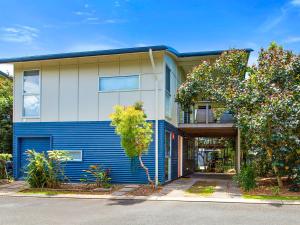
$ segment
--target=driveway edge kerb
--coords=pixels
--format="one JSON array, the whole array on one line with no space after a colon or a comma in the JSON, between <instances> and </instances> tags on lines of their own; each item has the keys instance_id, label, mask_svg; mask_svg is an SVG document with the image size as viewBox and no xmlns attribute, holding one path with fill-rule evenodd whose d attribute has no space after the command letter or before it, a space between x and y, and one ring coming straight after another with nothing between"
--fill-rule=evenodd
<instances>
[{"instance_id":1,"label":"driveway edge kerb","mask_svg":"<svg viewBox=\"0 0 300 225\"><path fill-rule=\"evenodd\" d=\"M32 194L10 193L0 193L0 197L25 197L48 198L58 198L81 199L96 199L119 200L132 200L155 201L169 201L192 202L203 202L226 203L232 203L255 204L266 204L289 205L300 205L300 201L284 200L265 200L249 199L237 198L233 199L221 198L179 198L172 197L154 196L122 196L100 195L95 195L73 194L66 194L68 195L62 194L53 195L37 194Z\"/></svg>"}]
</instances>

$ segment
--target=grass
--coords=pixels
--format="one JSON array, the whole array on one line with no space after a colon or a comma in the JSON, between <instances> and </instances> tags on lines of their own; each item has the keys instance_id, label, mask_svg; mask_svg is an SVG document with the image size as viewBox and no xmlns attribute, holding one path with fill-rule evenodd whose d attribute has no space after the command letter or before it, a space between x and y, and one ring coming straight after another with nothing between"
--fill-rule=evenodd
<instances>
[{"instance_id":1,"label":"grass","mask_svg":"<svg viewBox=\"0 0 300 225\"><path fill-rule=\"evenodd\" d=\"M300 200L300 196L288 196L272 195L254 195L244 194L243 197L247 199L251 199L266 200Z\"/></svg>"},{"instance_id":2,"label":"grass","mask_svg":"<svg viewBox=\"0 0 300 225\"><path fill-rule=\"evenodd\" d=\"M69 190L58 190L44 189L32 188L28 188L30 189L25 189L20 191L19 193L28 194L38 194L51 195L68 194L82 194L99 195L107 194L110 192L103 192L91 191L87 191Z\"/></svg>"},{"instance_id":3,"label":"grass","mask_svg":"<svg viewBox=\"0 0 300 225\"><path fill-rule=\"evenodd\" d=\"M192 194L198 194L204 196L208 196L212 195L215 191L216 186L217 184L216 182L198 181L194 183L190 188L186 190L187 193Z\"/></svg>"}]
</instances>

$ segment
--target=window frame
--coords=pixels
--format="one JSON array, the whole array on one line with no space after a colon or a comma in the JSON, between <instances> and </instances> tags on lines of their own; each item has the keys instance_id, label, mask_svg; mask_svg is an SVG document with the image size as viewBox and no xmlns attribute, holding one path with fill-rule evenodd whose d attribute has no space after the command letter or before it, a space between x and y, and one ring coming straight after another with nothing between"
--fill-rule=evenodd
<instances>
[{"instance_id":1,"label":"window frame","mask_svg":"<svg viewBox=\"0 0 300 225\"><path fill-rule=\"evenodd\" d=\"M83 150L63 150L69 153L70 152L80 152L80 159L71 159L66 161L69 162L83 162Z\"/></svg>"},{"instance_id":2,"label":"window frame","mask_svg":"<svg viewBox=\"0 0 300 225\"><path fill-rule=\"evenodd\" d=\"M26 118L31 119L39 119L41 116L41 72L39 68L35 68L37 69L33 69L23 70L22 77L22 114L21 118L26 119ZM24 84L25 72L29 72L30 71L38 71L39 89L39 93L25 93L24 88ZM27 116L25 115L24 98L26 96L39 96L39 115L37 116Z\"/></svg>"},{"instance_id":3,"label":"window frame","mask_svg":"<svg viewBox=\"0 0 300 225\"><path fill-rule=\"evenodd\" d=\"M98 92L101 93L120 92L124 92L135 91L139 91L141 87L141 75L139 74L132 74L130 75L111 75L99 76L98 79ZM126 89L110 90L100 90L100 82L101 78L110 78L127 77L134 77L132 76L137 76L138 78L138 88L136 89Z\"/></svg>"},{"instance_id":4,"label":"window frame","mask_svg":"<svg viewBox=\"0 0 300 225\"><path fill-rule=\"evenodd\" d=\"M169 119L172 119L172 113L172 82L171 84L172 76L172 72L171 68L167 63L165 66L165 98L165 117ZM169 71L169 89L171 90L167 90L167 71ZM167 98L169 98L169 101L167 101Z\"/></svg>"}]
</instances>

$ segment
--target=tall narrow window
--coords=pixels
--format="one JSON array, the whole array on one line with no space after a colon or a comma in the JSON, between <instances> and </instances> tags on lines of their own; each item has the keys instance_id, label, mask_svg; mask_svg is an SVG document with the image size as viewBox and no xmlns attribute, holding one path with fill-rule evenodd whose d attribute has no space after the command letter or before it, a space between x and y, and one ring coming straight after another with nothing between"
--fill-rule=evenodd
<instances>
[{"instance_id":1,"label":"tall narrow window","mask_svg":"<svg viewBox=\"0 0 300 225\"><path fill-rule=\"evenodd\" d=\"M169 67L167 65L166 68L166 91L170 93L171 93L171 71Z\"/></svg>"},{"instance_id":2,"label":"tall narrow window","mask_svg":"<svg viewBox=\"0 0 300 225\"><path fill-rule=\"evenodd\" d=\"M29 71L24 71L23 80L23 116L26 117L39 117L40 115L40 80L39 71L37 70L33 70Z\"/></svg>"},{"instance_id":3,"label":"tall narrow window","mask_svg":"<svg viewBox=\"0 0 300 225\"><path fill-rule=\"evenodd\" d=\"M167 65L166 67L165 84L165 106L166 116L171 117L172 115L172 106L171 89L171 71L169 67Z\"/></svg>"}]
</instances>

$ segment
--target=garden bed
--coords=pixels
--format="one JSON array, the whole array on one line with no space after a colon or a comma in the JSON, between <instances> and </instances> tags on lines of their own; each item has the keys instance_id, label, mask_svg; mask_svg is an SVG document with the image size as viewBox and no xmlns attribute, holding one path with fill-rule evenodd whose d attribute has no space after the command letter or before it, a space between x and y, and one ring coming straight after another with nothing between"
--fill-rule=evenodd
<instances>
[{"instance_id":1,"label":"garden bed","mask_svg":"<svg viewBox=\"0 0 300 225\"><path fill-rule=\"evenodd\" d=\"M290 186L291 186L287 181L287 179L283 179L283 181L284 187L280 189L277 187L277 183L276 178L260 178L257 182L257 187L252 190L248 191L244 191L242 190L243 195L245 198L266 199L290 200L300 200L300 192L294 192L289 190Z\"/></svg>"},{"instance_id":2,"label":"garden bed","mask_svg":"<svg viewBox=\"0 0 300 225\"><path fill-rule=\"evenodd\" d=\"M22 193L37 194L57 195L55 194L90 194L101 195L110 194L122 188L122 185L113 185L109 188L98 187L94 184L83 184L69 183L65 183L58 186L60 187L54 188L30 188L19 191Z\"/></svg>"},{"instance_id":3,"label":"garden bed","mask_svg":"<svg viewBox=\"0 0 300 225\"><path fill-rule=\"evenodd\" d=\"M8 179L0 179L0 186L6 184L10 183L11 181Z\"/></svg>"},{"instance_id":4,"label":"garden bed","mask_svg":"<svg viewBox=\"0 0 300 225\"><path fill-rule=\"evenodd\" d=\"M157 187L156 189L149 185L142 185L140 186L132 191L131 191L126 195L131 196L149 196L155 193L159 193L162 189L162 187Z\"/></svg>"}]
</instances>

